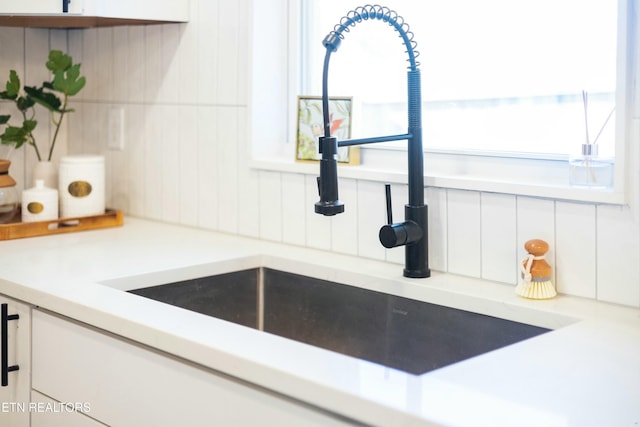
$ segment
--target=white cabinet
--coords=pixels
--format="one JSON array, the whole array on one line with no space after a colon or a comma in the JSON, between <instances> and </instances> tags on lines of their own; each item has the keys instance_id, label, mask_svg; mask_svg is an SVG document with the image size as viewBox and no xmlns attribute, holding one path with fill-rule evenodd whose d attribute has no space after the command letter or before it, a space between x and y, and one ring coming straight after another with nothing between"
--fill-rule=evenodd
<instances>
[{"instance_id":1,"label":"white cabinet","mask_svg":"<svg viewBox=\"0 0 640 427\"><path fill-rule=\"evenodd\" d=\"M350 425L340 418L220 373L149 348L62 317L34 309L32 320L33 358L32 386L35 397L43 395L82 409L73 414L62 411L69 421L55 421L55 414L32 414L34 427L69 426L85 427L92 424L82 424L78 417L88 417L110 426L249 426L253 425L287 427L344 427Z\"/></svg>"},{"instance_id":2,"label":"white cabinet","mask_svg":"<svg viewBox=\"0 0 640 427\"><path fill-rule=\"evenodd\" d=\"M63 13L63 8L64 6L69 13L82 13L83 0L77 0L67 1L66 7L63 5L65 0L35 0L27 1L5 0L0 0L0 12L8 14L48 14Z\"/></svg>"},{"instance_id":3,"label":"white cabinet","mask_svg":"<svg viewBox=\"0 0 640 427\"><path fill-rule=\"evenodd\" d=\"M31 0L27 1L15 0L0 0L0 25L9 26L55 27L74 28L121 25L146 24L168 22L187 22L189 18L189 0L71 0Z\"/></svg>"},{"instance_id":4,"label":"white cabinet","mask_svg":"<svg viewBox=\"0 0 640 427\"><path fill-rule=\"evenodd\" d=\"M189 0L138 0L134 1L128 0L84 0L84 7L83 14L89 16L98 16L106 18L115 18L162 21L185 22L189 20Z\"/></svg>"},{"instance_id":5,"label":"white cabinet","mask_svg":"<svg viewBox=\"0 0 640 427\"><path fill-rule=\"evenodd\" d=\"M33 409L31 416L31 427L104 427L104 424L98 422L89 417L74 411L70 408L64 407L58 402L36 391L32 391L31 398Z\"/></svg>"},{"instance_id":6,"label":"white cabinet","mask_svg":"<svg viewBox=\"0 0 640 427\"><path fill-rule=\"evenodd\" d=\"M30 411L30 328L31 308L27 305L4 296L0 294L0 304L2 308L2 318L0 324L2 354L1 363L3 384L0 388L0 426L7 427L27 427L31 424L29 419Z\"/></svg>"}]
</instances>

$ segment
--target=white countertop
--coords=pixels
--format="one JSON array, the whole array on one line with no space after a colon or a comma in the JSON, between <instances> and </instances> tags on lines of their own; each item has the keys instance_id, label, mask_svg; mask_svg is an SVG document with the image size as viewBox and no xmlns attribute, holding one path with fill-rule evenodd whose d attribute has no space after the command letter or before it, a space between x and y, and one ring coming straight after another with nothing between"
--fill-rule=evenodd
<instances>
[{"instance_id":1,"label":"white countertop","mask_svg":"<svg viewBox=\"0 0 640 427\"><path fill-rule=\"evenodd\" d=\"M401 266L126 217L124 227L0 242L0 293L64 315L331 411L370 425L383 426L590 426L640 426L640 310L564 296L548 301L531 301L516 297L511 286L437 273L428 279L404 279ZM408 374L125 293L120 290L259 266L269 267L551 328L558 330L419 376Z\"/></svg>"}]
</instances>

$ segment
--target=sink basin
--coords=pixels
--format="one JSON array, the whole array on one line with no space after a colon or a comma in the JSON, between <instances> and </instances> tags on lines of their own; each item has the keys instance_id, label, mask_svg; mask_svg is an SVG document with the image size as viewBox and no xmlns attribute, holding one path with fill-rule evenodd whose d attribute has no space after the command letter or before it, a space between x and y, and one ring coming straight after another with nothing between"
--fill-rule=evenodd
<instances>
[{"instance_id":1,"label":"sink basin","mask_svg":"<svg viewBox=\"0 0 640 427\"><path fill-rule=\"evenodd\" d=\"M268 268L253 268L245 270L136 289L127 291L134 294L326 349L369 361L417 375L548 332L549 329L355 287Z\"/></svg>"}]
</instances>

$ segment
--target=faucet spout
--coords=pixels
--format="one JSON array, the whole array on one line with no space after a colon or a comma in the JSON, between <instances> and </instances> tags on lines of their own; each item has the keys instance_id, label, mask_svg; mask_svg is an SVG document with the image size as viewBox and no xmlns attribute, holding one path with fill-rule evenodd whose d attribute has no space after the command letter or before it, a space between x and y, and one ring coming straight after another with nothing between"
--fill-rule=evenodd
<instances>
[{"instance_id":1,"label":"faucet spout","mask_svg":"<svg viewBox=\"0 0 640 427\"><path fill-rule=\"evenodd\" d=\"M423 278L431 276L428 261L428 209L424 202L424 176L422 135L421 88L420 73L416 59L420 54L413 49L417 46L409 27L397 13L385 7L368 5L351 10L323 41L326 51L323 72L323 90L322 97L324 128L324 137L320 138L319 149L322 154L318 184L320 199L315 205L315 212L327 216L344 212L344 205L338 198L337 162L336 157L338 147L404 139L408 140L408 202L405 206L405 221L397 224L388 224L382 227L379 234L381 243L388 248L405 245L405 261L404 276L415 278ZM408 134L338 141L330 133L331 127L329 110L328 79L329 60L332 53L336 52L349 27L370 19L380 20L389 24L400 34L407 50L409 65L408 78Z\"/></svg>"}]
</instances>

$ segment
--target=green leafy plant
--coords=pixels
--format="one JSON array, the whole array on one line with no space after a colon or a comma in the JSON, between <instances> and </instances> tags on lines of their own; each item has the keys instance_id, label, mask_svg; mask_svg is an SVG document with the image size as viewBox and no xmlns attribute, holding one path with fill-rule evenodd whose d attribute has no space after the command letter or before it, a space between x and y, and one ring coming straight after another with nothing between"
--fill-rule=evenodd
<instances>
[{"instance_id":1,"label":"green leafy plant","mask_svg":"<svg viewBox=\"0 0 640 427\"><path fill-rule=\"evenodd\" d=\"M0 92L0 100L13 101L22 118L22 122L19 126L10 124L11 115L0 115L0 127L5 125L5 130L0 136L0 144L11 145L17 149L26 144L34 148L39 161L43 160L33 133L38 123L35 119L36 113L35 105L40 105L50 112L52 122L55 129L46 160L51 160L62 121L66 113L75 111L68 107L69 98L79 93L85 85L87 79L80 75L80 64L74 64L72 57L58 50L51 50L45 65L52 74L52 80L48 82L43 82L40 87L30 86L21 87L21 82L16 70L11 70L4 91Z\"/></svg>"}]
</instances>

